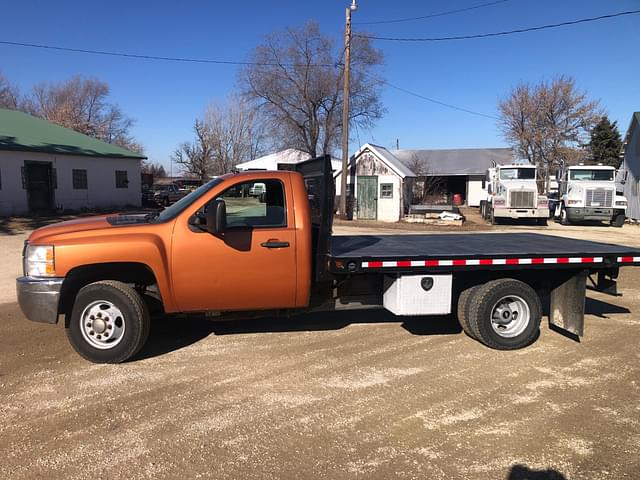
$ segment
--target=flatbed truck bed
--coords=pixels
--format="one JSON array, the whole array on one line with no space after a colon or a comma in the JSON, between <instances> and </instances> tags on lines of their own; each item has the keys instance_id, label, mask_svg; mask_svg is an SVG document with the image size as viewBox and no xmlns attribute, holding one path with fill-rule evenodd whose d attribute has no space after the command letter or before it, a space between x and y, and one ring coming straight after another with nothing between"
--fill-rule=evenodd
<instances>
[{"instance_id":1,"label":"flatbed truck bed","mask_svg":"<svg viewBox=\"0 0 640 480\"><path fill-rule=\"evenodd\" d=\"M576 268L581 269L609 269L631 264L640 264L640 248L533 233L480 233L474 234L349 235L333 236L331 242L331 270L335 273L342 273L346 270L350 273L393 272L434 272L474 270L513 269L531 268L540 269Z\"/></svg>"}]
</instances>

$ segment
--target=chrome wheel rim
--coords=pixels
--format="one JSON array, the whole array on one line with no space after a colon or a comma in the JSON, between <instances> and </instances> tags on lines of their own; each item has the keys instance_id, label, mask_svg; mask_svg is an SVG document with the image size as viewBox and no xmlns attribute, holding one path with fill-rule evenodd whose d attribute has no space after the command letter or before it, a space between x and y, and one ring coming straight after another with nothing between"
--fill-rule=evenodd
<instances>
[{"instance_id":1,"label":"chrome wheel rim","mask_svg":"<svg viewBox=\"0 0 640 480\"><path fill-rule=\"evenodd\" d=\"M125 330L125 318L121 311L112 302L104 300L99 300L91 303L84 309L80 317L80 328L83 337L92 347L105 350L113 348L119 344L123 338Z\"/></svg>"},{"instance_id":2,"label":"chrome wheel rim","mask_svg":"<svg viewBox=\"0 0 640 480\"><path fill-rule=\"evenodd\" d=\"M513 338L523 333L530 321L531 313L529 306L525 300L518 296L513 295L509 295L501 298L493 307L491 313L491 325L494 331L503 338Z\"/></svg>"}]
</instances>

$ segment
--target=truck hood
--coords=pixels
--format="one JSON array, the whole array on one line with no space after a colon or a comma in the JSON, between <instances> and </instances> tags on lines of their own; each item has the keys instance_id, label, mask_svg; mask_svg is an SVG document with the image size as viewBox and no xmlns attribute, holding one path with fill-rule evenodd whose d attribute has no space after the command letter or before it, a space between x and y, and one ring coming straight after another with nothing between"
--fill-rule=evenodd
<instances>
[{"instance_id":1,"label":"truck hood","mask_svg":"<svg viewBox=\"0 0 640 480\"><path fill-rule=\"evenodd\" d=\"M501 180L501 182L507 190L537 190L537 185L535 180L531 181L515 180Z\"/></svg>"},{"instance_id":2,"label":"truck hood","mask_svg":"<svg viewBox=\"0 0 640 480\"><path fill-rule=\"evenodd\" d=\"M44 243L52 241L56 236L83 232L104 229L110 229L127 225L137 225L149 223L148 217L144 214L122 215L113 214L109 215L94 216L65 221L49 225L39 228L32 232L28 239L29 243Z\"/></svg>"}]
</instances>

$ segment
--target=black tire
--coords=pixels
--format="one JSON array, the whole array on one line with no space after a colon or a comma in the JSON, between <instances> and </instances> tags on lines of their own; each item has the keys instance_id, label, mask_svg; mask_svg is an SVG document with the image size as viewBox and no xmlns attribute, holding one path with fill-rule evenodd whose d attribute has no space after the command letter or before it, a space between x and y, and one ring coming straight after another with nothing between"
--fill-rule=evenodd
<instances>
[{"instance_id":1,"label":"black tire","mask_svg":"<svg viewBox=\"0 0 640 480\"><path fill-rule=\"evenodd\" d=\"M612 227L620 228L624 225L625 221L625 214L623 213L619 213L617 214L616 214L611 223Z\"/></svg>"},{"instance_id":2,"label":"black tire","mask_svg":"<svg viewBox=\"0 0 640 480\"><path fill-rule=\"evenodd\" d=\"M568 217L567 211L564 205L561 206L560 215L560 224L565 226L570 225L570 221Z\"/></svg>"},{"instance_id":3,"label":"black tire","mask_svg":"<svg viewBox=\"0 0 640 480\"><path fill-rule=\"evenodd\" d=\"M491 206L490 211L490 221L491 225L497 225L498 222L494 214L494 210L493 206Z\"/></svg>"},{"instance_id":4,"label":"black tire","mask_svg":"<svg viewBox=\"0 0 640 480\"><path fill-rule=\"evenodd\" d=\"M480 204L480 214L483 219L486 220L486 201L481 201Z\"/></svg>"},{"instance_id":5,"label":"black tire","mask_svg":"<svg viewBox=\"0 0 640 480\"><path fill-rule=\"evenodd\" d=\"M547 226L547 219L545 218L538 218L536 223L540 226Z\"/></svg>"},{"instance_id":6,"label":"black tire","mask_svg":"<svg viewBox=\"0 0 640 480\"><path fill-rule=\"evenodd\" d=\"M150 317L148 308L142 297L132 287L120 282L108 280L92 283L82 288L76 296L71 314L65 330L68 338L74 349L85 359L95 363L121 363L131 358L143 347L149 335L150 327ZM102 349L95 346L86 338L100 337L98 330L89 332L84 329L85 321L90 322L89 317L82 318L84 312L91 307L100 309L110 304L123 315L110 321L115 324L119 321L122 329L122 333L114 346L108 346L109 340L101 341ZM103 322L99 327L105 332L105 336L113 330L115 334L116 328L107 322ZM105 309L105 312L113 311Z\"/></svg>"},{"instance_id":7,"label":"black tire","mask_svg":"<svg viewBox=\"0 0 640 480\"><path fill-rule=\"evenodd\" d=\"M470 328L476 339L490 348L501 350L510 350L522 348L531 344L538 338L542 311L540 299L535 291L528 285L518 280L512 279L498 279L489 282L474 290L469 301L469 308L467 318ZM505 299L513 300L511 297L517 298L527 305L529 312L528 321L521 320L521 328L513 332L514 336L505 336L507 332L500 334L493 327L492 315L494 308ZM498 331L503 327L497 327Z\"/></svg>"},{"instance_id":8,"label":"black tire","mask_svg":"<svg viewBox=\"0 0 640 480\"><path fill-rule=\"evenodd\" d=\"M474 339L477 339L471 328L468 321L469 315L470 300L472 299L475 291L481 287L477 285L466 288L466 289L461 292L458 298L457 311L457 318L465 334Z\"/></svg>"}]
</instances>

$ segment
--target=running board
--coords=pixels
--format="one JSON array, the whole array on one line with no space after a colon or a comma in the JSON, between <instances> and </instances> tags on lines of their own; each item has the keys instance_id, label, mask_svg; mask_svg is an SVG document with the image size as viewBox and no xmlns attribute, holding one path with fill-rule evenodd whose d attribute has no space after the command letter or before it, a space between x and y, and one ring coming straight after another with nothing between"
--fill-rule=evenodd
<instances>
[{"instance_id":1,"label":"running board","mask_svg":"<svg viewBox=\"0 0 640 480\"><path fill-rule=\"evenodd\" d=\"M550 305L549 320L550 324L569 332L579 337L584 335L584 320L585 306L587 270L583 270L569 276L564 276L560 283L553 288L550 293Z\"/></svg>"}]
</instances>

